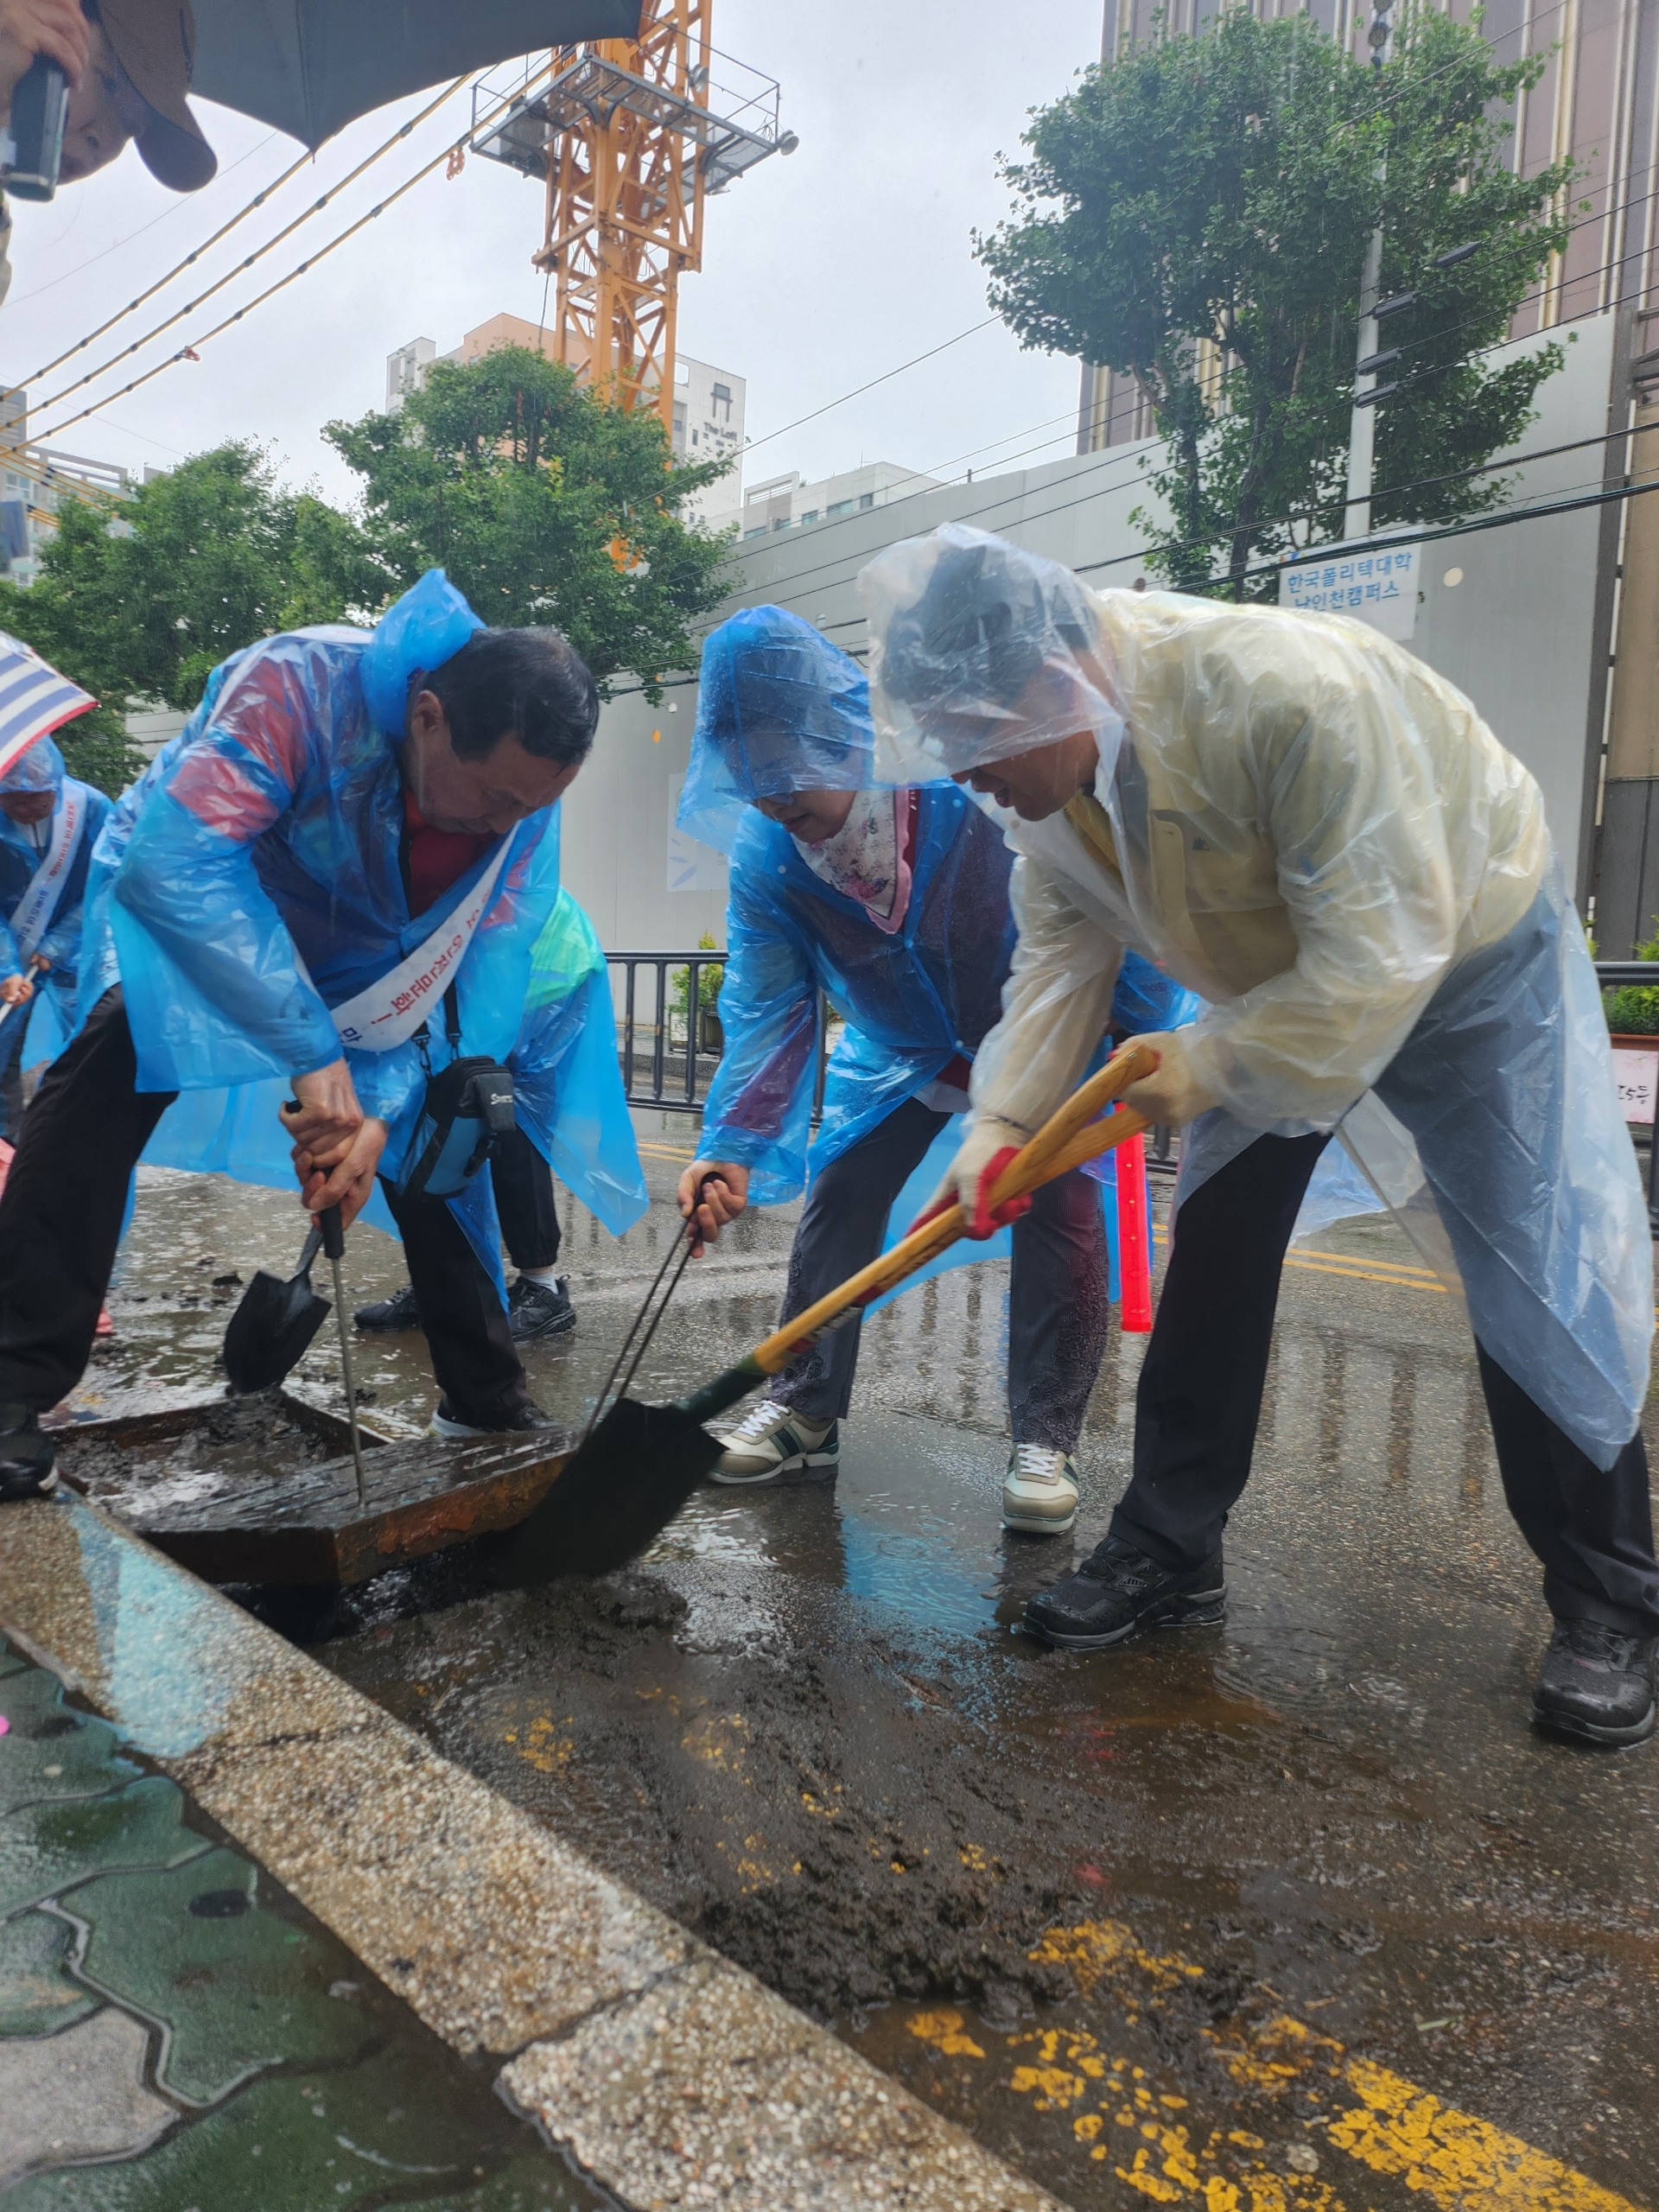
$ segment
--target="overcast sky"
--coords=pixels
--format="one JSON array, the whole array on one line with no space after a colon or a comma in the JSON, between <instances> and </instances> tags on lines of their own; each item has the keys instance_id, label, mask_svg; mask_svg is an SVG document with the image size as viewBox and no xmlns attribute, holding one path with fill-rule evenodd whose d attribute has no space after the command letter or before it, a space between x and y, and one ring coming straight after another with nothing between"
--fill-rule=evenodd
<instances>
[{"instance_id":1,"label":"overcast sky","mask_svg":"<svg viewBox=\"0 0 1659 2212\"><path fill-rule=\"evenodd\" d=\"M707 206L704 270L680 286L680 347L748 379L749 482L797 467L809 479L879 459L951 476L1069 451L1078 376L1073 363L1023 353L998 325L796 430L785 424L978 322L988 312L969 237L1006 211L995 156L1015 151L1028 108L1058 95L1098 49L1100 0L1029 0L1019 10L976 0L842 0L831 16L804 0L718 0L714 32L721 50L782 80L784 120L801 141L792 157L773 157ZM496 311L540 320L544 282L529 263L542 238L542 191L518 174L473 156L453 182L442 168L276 298L134 394L112 397L127 380L191 340L306 258L461 131L469 111L455 99L252 270L82 392L32 416L31 429L54 445L131 466L168 463L234 435L269 442L286 479L348 500L356 482L317 435L322 423L382 405L385 354L418 334L446 350ZM190 271L63 368L35 373L170 268L296 158L295 143L229 111L198 104L221 166L213 187L181 200L156 185L130 148L113 168L37 208L14 205L13 289L0 315L0 378L29 383L34 409L234 267L424 105L418 100L370 116L345 133ZM108 408L72 424L71 413L107 396Z\"/></svg>"}]
</instances>

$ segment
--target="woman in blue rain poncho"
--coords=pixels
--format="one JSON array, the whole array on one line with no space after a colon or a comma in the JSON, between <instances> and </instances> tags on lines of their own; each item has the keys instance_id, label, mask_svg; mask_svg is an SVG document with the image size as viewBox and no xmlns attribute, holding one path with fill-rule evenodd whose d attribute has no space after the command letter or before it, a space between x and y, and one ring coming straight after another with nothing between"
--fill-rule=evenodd
<instances>
[{"instance_id":1,"label":"woman in blue rain poncho","mask_svg":"<svg viewBox=\"0 0 1659 2212\"><path fill-rule=\"evenodd\" d=\"M1186 1127L1174 1244L1139 1391L1134 1476L1105 1541L1077 1575L1032 1601L1027 1624L1057 1644L1102 1648L1144 1628L1222 1617L1222 1528L1249 1475L1283 1252L1304 1192L1332 1132L1465 1294L1509 1506L1537 1556L1556 1625L1534 1700L1540 1723L1604 1744L1633 1743L1654 1729L1659 1599L1640 1418L1654 1319L1652 1249L1631 1147L1619 1115L1594 974L1550 843L1539 788L1459 691L1360 622L1163 594L1092 593L1066 570L987 534L951 524L880 555L861 579L872 621L872 688L890 772L949 774L994 798L1009 821L1020 943L1002 1019L976 1064L973 1119L947 1184L969 1193L1008 1132L1038 1121L1066 1091L1095 1044L1122 945L1149 951L1210 1003L1189 1030L1146 1037L1162 1065L1125 1096L1142 1114Z\"/></svg>"},{"instance_id":2,"label":"woman in blue rain poncho","mask_svg":"<svg viewBox=\"0 0 1659 2212\"><path fill-rule=\"evenodd\" d=\"M566 1278L556 1272L562 1235L555 1199L554 1169L612 1233L620 1235L650 1204L617 1057L614 1019L603 950L589 918L567 889L563 888L533 949L523 1025L508 1065L512 1071L518 1127L499 1137L489 1164L489 1183L500 1235L517 1272L505 1300L514 1343L534 1342L569 1332L576 1321ZM358 1327L384 1332L421 1326L413 1287L409 1286L354 1315Z\"/></svg>"},{"instance_id":3,"label":"woman in blue rain poncho","mask_svg":"<svg viewBox=\"0 0 1659 2212\"><path fill-rule=\"evenodd\" d=\"M777 1205L810 1186L791 1256L783 1318L800 1311L877 1255L896 1200L917 1173L920 1190L950 1156L975 1052L998 1018L1014 938L1007 892L1012 856L994 822L950 786L916 791L874 788L868 687L858 666L798 617L766 606L736 614L705 641L693 752L678 818L683 830L730 854L729 958L719 1001L725 1049L706 1104L699 1159L681 1180L681 1205L711 1237L749 1201ZM1004 1526L1043 1535L1070 1529L1078 1504L1073 1453L1106 1338L1107 1262L1099 1185L1077 1173L1046 1186L1013 1230L1007 1390L1014 1444L1002 1499ZM715 1479L733 1484L769 1484L796 1470L834 1470L855 1375L857 1325L836 1332L734 1427ZM1117 1012L1126 1026L1172 1027L1186 1017L1185 995L1137 961ZM822 1129L808 1156L820 993L846 1023L826 1074Z\"/></svg>"},{"instance_id":4,"label":"woman in blue rain poncho","mask_svg":"<svg viewBox=\"0 0 1659 2212\"><path fill-rule=\"evenodd\" d=\"M461 1057L502 1062L518 1042L533 947L557 895L551 809L589 751L599 705L588 671L555 631L486 631L438 571L429 572L371 633L330 626L277 637L245 649L213 672L200 708L105 824L88 880L80 1032L41 1084L0 1206L0 1493L38 1491L51 1476L51 1448L36 1420L78 1380L113 1258L133 1164L175 1095L285 1082L295 1103L242 1133L254 1154L280 1130L313 1213L337 1203L350 1219L378 1183L403 1236L439 1381L438 1433L538 1426L500 1304L496 1248L478 1251L450 1204L419 1183L431 1154L428 1079Z\"/></svg>"},{"instance_id":5,"label":"woman in blue rain poncho","mask_svg":"<svg viewBox=\"0 0 1659 2212\"><path fill-rule=\"evenodd\" d=\"M0 778L0 1003L16 1007L0 1037L0 1134L15 1142L21 1113L20 1069L54 1055L74 1026L84 898L91 855L112 804L103 792L68 775L59 747L48 737L35 741Z\"/></svg>"}]
</instances>

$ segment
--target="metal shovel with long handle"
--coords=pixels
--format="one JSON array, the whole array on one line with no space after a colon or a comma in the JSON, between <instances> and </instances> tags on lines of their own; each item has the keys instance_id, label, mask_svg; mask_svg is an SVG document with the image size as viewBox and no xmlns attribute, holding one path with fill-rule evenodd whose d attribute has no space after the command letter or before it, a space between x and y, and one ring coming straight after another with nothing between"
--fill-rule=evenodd
<instances>
[{"instance_id":1,"label":"metal shovel with long handle","mask_svg":"<svg viewBox=\"0 0 1659 2212\"><path fill-rule=\"evenodd\" d=\"M508 1540L504 1562L508 1580L529 1585L563 1574L606 1573L639 1554L675 1516L726 1447L703 1426L785 1367L831 1330L849 1322L874 1300L917 1273L963 1235L968 1224L960 1205L951 1205L805 1311L787 1321L743 1358L685 1399L666 1405L645 1405L623 1395L598 1421L549 1491ZM1067 1101L1005 1167L989 1193L993 1208L1035 1189L1141 1133L1149 1124L1134 1111L1107 1112L1123 1089L1158 1066L1158 1055L1141 1046L1117 1054Z\"/></svg>"},{"instance_id":2,"label":"metal shovel with long handle","mask_svg":"<svg viewBox=\"0 0 1659 2212\"><path fill-rule=\"evenodd\" d=\"M342 1376L348 1413L352 1451L359 1503L366 1503L365 1479L361 1448L351 1341L351 1323L346 1301L341 1270L344 1250L344 1230L338 1204L323 1211L316 1218L321 1234L323 1252L331 1267L342 1364Z\"/></svg>"}]
</instances>

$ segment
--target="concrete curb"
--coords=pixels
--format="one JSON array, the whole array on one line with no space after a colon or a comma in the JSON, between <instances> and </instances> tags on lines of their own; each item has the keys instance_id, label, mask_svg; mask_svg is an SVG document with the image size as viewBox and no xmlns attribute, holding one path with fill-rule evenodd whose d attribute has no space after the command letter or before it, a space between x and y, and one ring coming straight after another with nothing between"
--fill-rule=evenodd
<instances>
[{"instance_id":1,"label":"concrete curb","mask_svg":"<svg viewBox=\"0 0 1659 2212\"><path fill-rule=\"evenodd\" d=\"M1065 2212L1063 2208L736 1967L729 1964L300 1651L80 1499L0 1507L0 1626L65 1677L163 1769L454 2050L499 2062L498 2088L605 2187L639 2212L708 2202L748 2212Z\"/></svg>"}]
</instances>

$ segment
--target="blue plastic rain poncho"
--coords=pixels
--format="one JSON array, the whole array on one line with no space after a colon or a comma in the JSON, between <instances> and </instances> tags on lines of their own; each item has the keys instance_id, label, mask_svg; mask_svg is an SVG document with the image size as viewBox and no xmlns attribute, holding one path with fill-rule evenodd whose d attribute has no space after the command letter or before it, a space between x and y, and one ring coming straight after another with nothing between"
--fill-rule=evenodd
<instances>
[{"instance_id":1,"label":"blue plastic rain poncho","mask_svg":"<svg viewBox=\"0 0 1659 2212\"><path fill-rule=\"evenodd\" d=\"M19 824L0 807L0 977L29 971L36 987L22 1055L24 1065L54 1055L75 1026L84 898L92 854L112 804L103 792L68 775L58 745L49 738L36 741L0 779L0 801L11 793L51 794L53 814L35 825ZM44 970L30 970L36 956L48 963Z\"/></svg>"},{"instance_id":2,"label":"blue plastic rain poncho","mask_svg":"<svg viewBox=\"0 0 1659 2212\"><path fill-rule=\"evenodd\" d=\"M521 1037L533 951L559 893L556 808L526 818L423 914L410 917L398 859L404 818L400 762L407 700L417 675L446 661L481 624L439 571L429 571L371 633L330 626L276 637L243 651L216 670L192 719L120 802L99 839L88 892L86 956L103 987L119 976L134 1034L140 1090L181 1090L188 1101L165 1116L145 1158L292 1188L288 1143L276 1113L288 1077L338 1058L343 1047L332 1013L463 915L493 868L495 886L454 976L461 1029L457 1052L517 1059L530 1081L522 1126L550 1158L552 1085L535 1084L537 1045ZM441 1003L433 1003L427 1033L379 1052L349 1044L344 1050L362 1107L390 1127L381 1173L399 1173L418 1122L427 1074L451 1058ZM478 1176L453 1205L486 1264L499 1270L488 1176ZM369 1217L392 1226L378 1198Z\"/></svg>"},{"instance_id":3,"label":"blue plastic rain poncho","mask_svg":"<svg viewBox=\"0 0 1659 2212\"><path fill-rule=\"evenodd\" d=\"M976 1110L1028 1122L1063 1096L1097 1032L1122 945L1146 950L1209 1002L1173 1056L1199 1111L1183 1141L1183 1189L1189 1189L1262 1134L1333 1130L1426 1250L1465 1292L1476 1337L1560 1427L1605 1469L1635 1433L1648 1382L1654 1298L1650 1237L1583 934L1561 886L1536 785L1453 686L1361 622L1158 594L1096 593L1023 549L957 525L887 550L864 571L876 715L896 760L948 774L1090 728L1099 741L1090 839L1068 812L1009 824L1020 941L1003 1020L975 1066Z\"/></svg>"},{"instance_id":4,"label":"blue plastic rain poncho","mask_svg":"<svg viewBox=\"0 0 1659 2212\"><path fill-rule=\"evenodd\" d=\"M846 1024L828 1067L822 1125L810 1153L812 1173L842 1154L901 1104L969 1058L998 1018L1014 940L1007 887L1013 858L996 824L954 786L878 798L910 814L908 876L883 925L866 903L824 880L796 839L735 795L746 786L769 798L813 789L851 788L854 772L868 776L871 744L864 680L854 663L797 618L765 607L743 612L710 635L680 824L703 839L730 826L729 957L719 1003L725 1047L705 1108L701 1154L748 1166L753 1202L776 1205L799 1193L806 1179L820 992ZM1124 982L1123 1025L1174 1027L1197 1009L1188 995L1137 958ZM805 734L791 756L787 717L799 714Z\"/></svg>"},{"instance_id":5,"label":"blue plastic rain poncho","mask_svg":"<svg viewBox=\"0 0 1659 2212\"><path fill-rule=\"evenodd\" d=\"M874 739L866 678L856 664L804 620L776 607L764 606L739 612L709 635L702 652L696 734L677 817L679 828L702 842L730 855L753 804L807 790L860 791L870 785Z\"/></svg>"}]
</instances>

